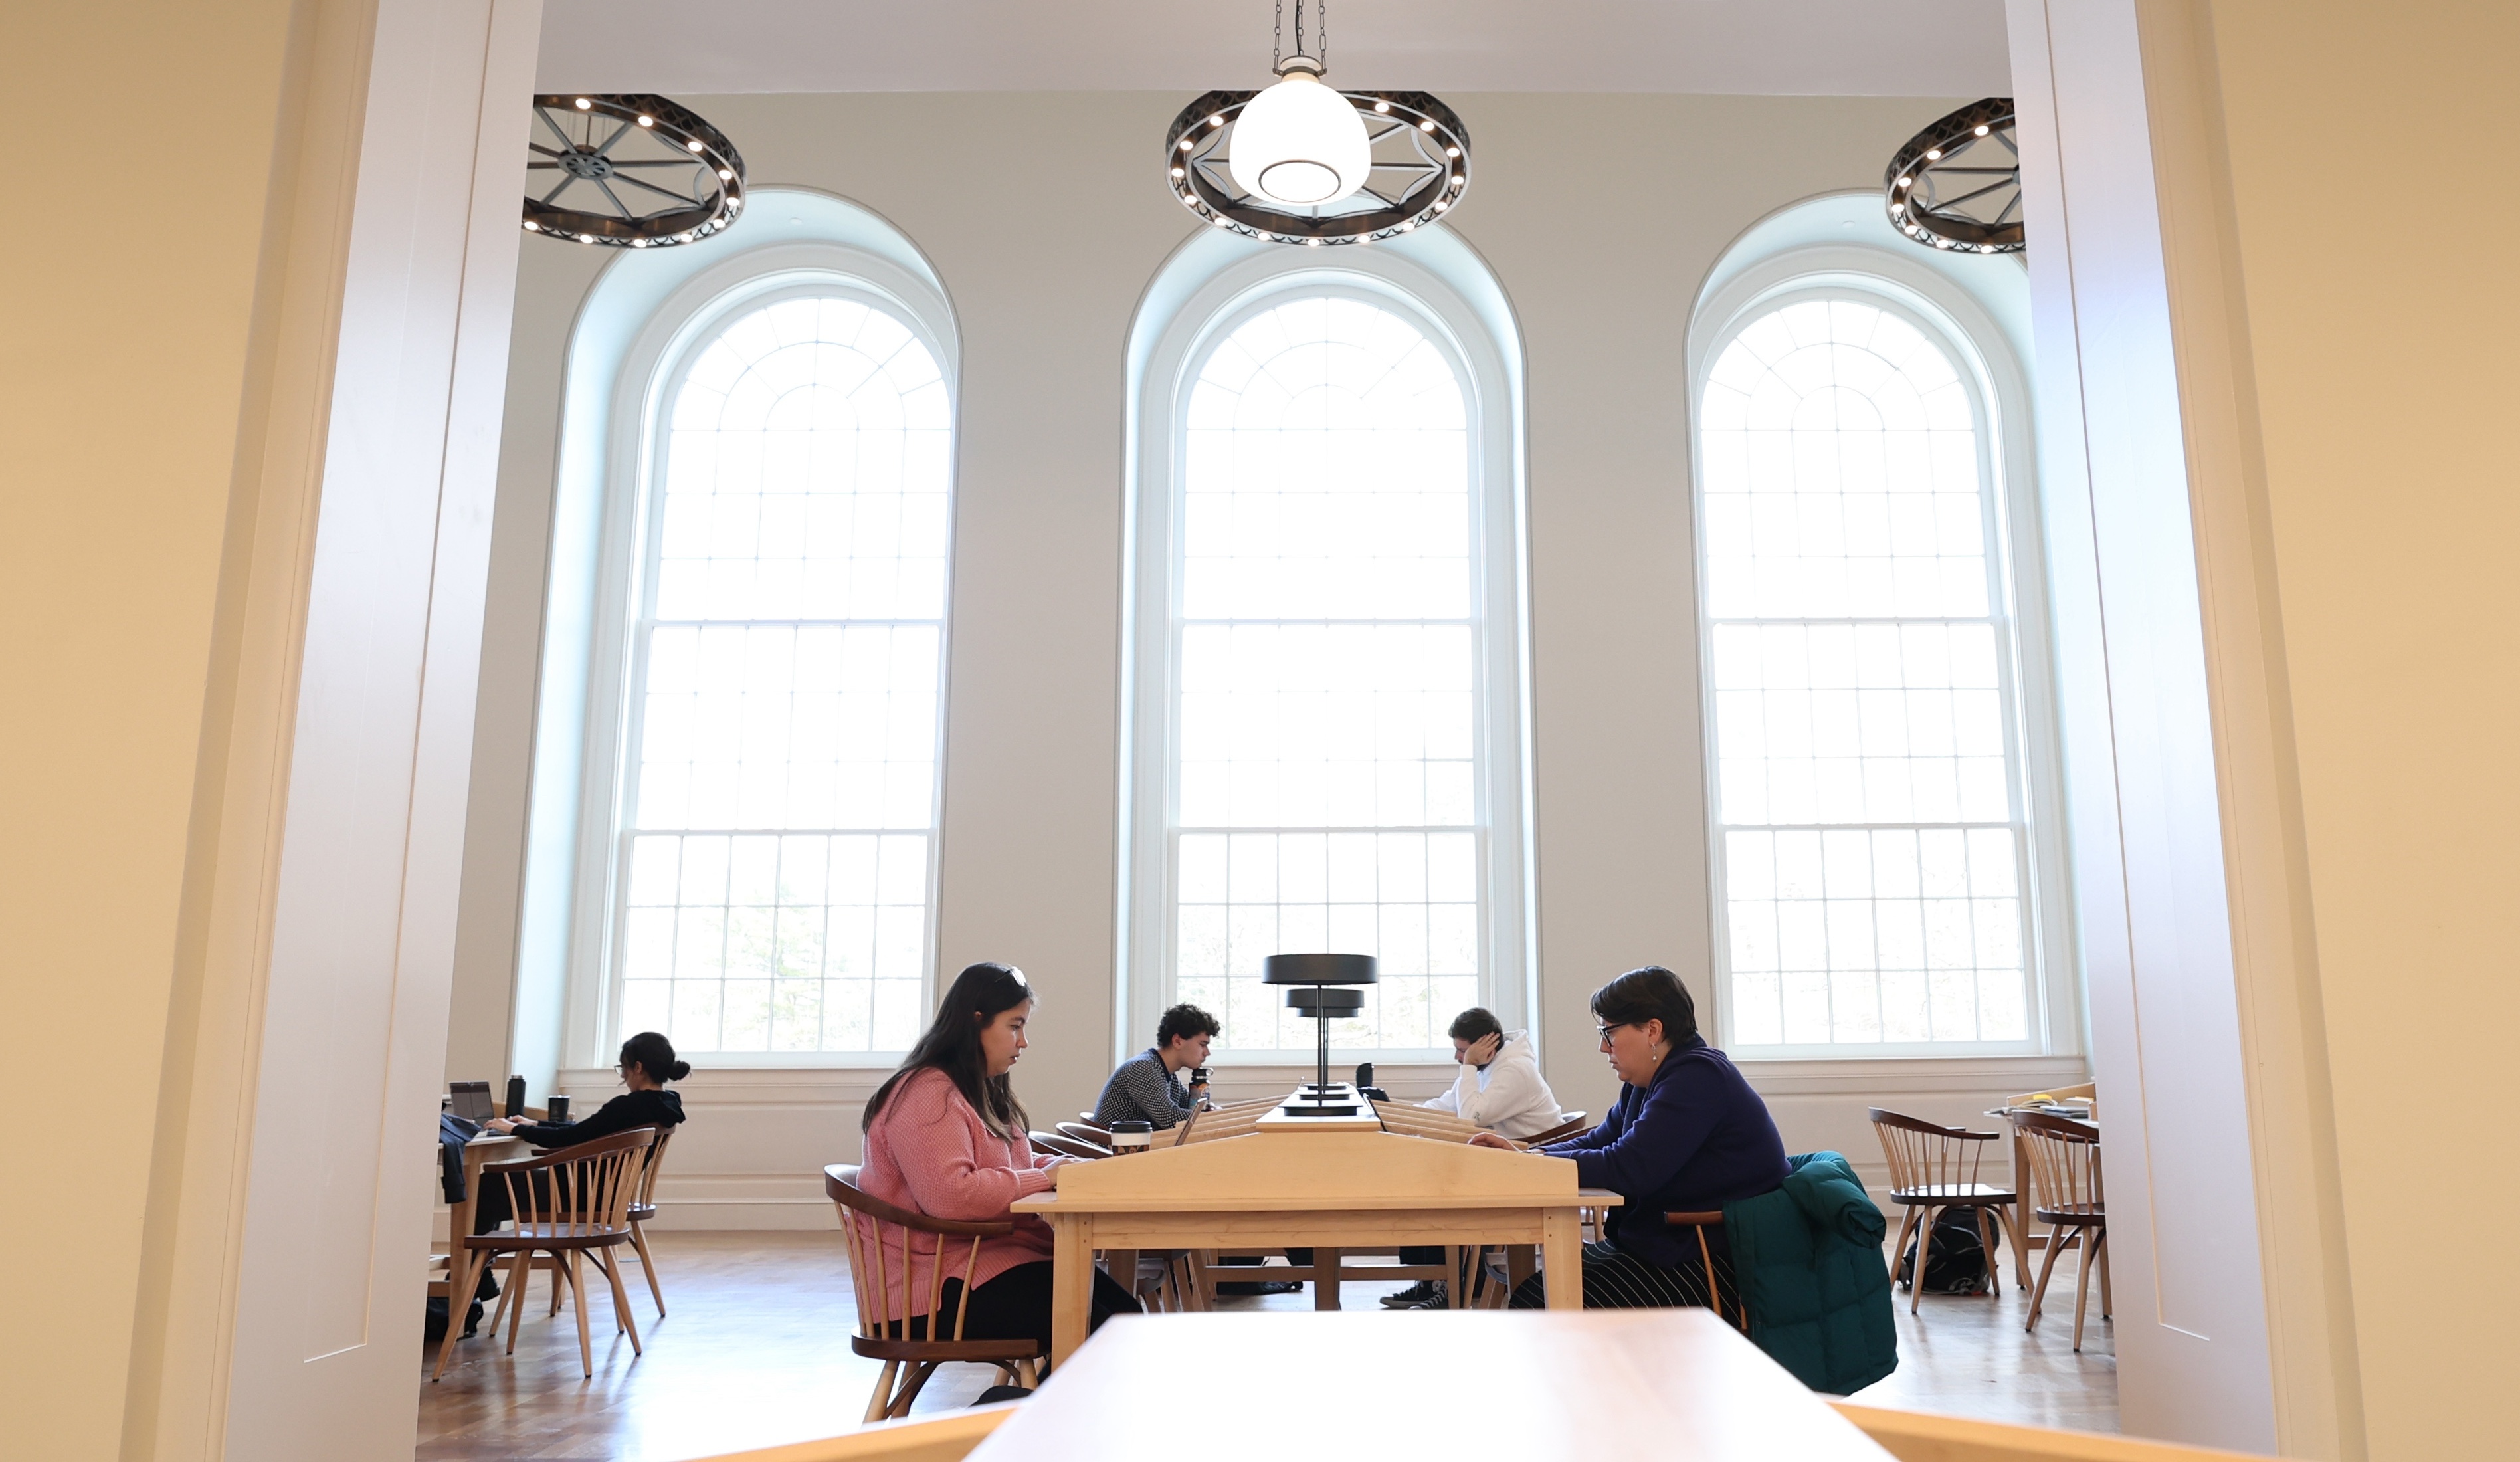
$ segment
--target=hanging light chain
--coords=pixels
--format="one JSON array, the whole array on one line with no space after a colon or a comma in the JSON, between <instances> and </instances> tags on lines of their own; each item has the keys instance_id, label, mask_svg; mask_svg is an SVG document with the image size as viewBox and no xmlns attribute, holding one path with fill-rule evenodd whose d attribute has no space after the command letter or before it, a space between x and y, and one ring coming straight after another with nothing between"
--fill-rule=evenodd
<instances>
[{"instance_id":1,"label":"hanging light chain","mask_svg":"<svg viewBox=\"0 0 2520 1462\"><path fill-rule=\"evenodd\" d=\"M1319 63L1322 70L1327 71L1328 53L1326 0L1316 0L1313 6L1316 51L1308 53L1304 48L1303 27L1304 0L1295 0L1295 56L1308 56ZM1283 40L1285 0L1277 0L1273 24L1273 74L1280 71L1285 59Z\"/></svg>"}]
</instances>

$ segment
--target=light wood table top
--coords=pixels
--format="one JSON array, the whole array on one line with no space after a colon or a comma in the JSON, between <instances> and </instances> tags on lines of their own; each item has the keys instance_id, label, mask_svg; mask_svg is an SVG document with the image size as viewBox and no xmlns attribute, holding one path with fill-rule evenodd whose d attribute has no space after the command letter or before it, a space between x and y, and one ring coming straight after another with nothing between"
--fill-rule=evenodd
<instances>
[{"instance_id":1,"label":"light wood table top","mask_svg":"<svg viewBox=\"0 0 2520 1462\"><path fill-rule=\"evenodd\" d=\"M1117 1318L971 1453L972 1462L1291 1462L1295 1459L1394 1458L1459 1453L1534 1462L1597 1462L1644 1456L1701 1462L1881 1462L1890 1456L1732 1328L1699 1309L1649 1310L1200 1313Z\"/></svg>"}]
</instances>

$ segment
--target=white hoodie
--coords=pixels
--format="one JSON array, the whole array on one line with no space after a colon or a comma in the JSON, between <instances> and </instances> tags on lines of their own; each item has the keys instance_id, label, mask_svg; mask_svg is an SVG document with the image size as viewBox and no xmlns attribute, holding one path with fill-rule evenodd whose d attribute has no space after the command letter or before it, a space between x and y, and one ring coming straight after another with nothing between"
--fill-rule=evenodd
<instances>
[{"instance_id":1,"label":"white hoodie","mask_svg":"<svg viewBox=\"0 0 2520 1462\"><path fill-rule=\"evenodd\" d=\"M1483 1070L1462 1062L1453 1088L1425 1106L1454 1113L1481 1127L1519 1139L1560 1124L1560 1108L1538 1068L1532 1042L1525 1031L1508 1031L1495 1059Z\"/></svg>"}]
</instances>

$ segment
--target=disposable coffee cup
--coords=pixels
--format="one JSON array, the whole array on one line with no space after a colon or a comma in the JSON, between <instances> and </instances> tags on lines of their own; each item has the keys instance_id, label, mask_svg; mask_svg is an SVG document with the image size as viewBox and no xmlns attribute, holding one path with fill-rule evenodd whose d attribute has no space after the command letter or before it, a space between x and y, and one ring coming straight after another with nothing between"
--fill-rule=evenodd
<instances>
[{"instance_id":1,"label":"disposable coffee cup","mask_svg":"<svg viewBox=\"0 0 2520 1462\"><path fill-rule=\"evenodd\" d=\"M1202 1066L1192 1068L1191 1074L1191 1084L1194 1086L1208 1084L1210 1077L1209 1068Z\"/></svg>"},{"instance_id":2,"label":"disposable coffee cup","mask_svg":"<svg viewBox=\"0 0 2520 1462\"><path fill-rule=\"evenodd\" d=\"M1111 1148L1115 1156L1143 1153L1151 1147L1151 1124L1145 1120L1124 1120L1114 1122L1110 1129Z\"/></svg>"}]
</instances>

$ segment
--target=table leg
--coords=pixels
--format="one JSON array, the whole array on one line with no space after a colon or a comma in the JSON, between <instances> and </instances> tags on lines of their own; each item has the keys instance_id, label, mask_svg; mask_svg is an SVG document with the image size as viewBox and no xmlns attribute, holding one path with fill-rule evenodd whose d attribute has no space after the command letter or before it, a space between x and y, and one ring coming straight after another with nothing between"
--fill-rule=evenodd
<instances>
[{"instance_id":1,"label":"table leg","mask_svg":"<svg viewBox=\"0 0 2520 1462\"><path fill-rule=\"evenodd\" d=\"M1102 1253L1101 1263L1103 1271L1133 1296L1136 1292L1140 1250L1106 1250Z\"/></svg>"},{"instance_id":2,"label":"table leg","mask_svg":"<svg viewBox=\"0 0 2520 1462\"><path fill-rule=\"evenodd\" d=\"M1508 1245L1506 1251L1508 1277L1508 1302L1512 1292L1517 1290L1538 1271L1534 1246L1523 1244Z\"/></svg>"},{"instance_id":3,"label":"table leg","mask_svg":"<svg viewBox=\"0 0 2520 1462\"><path fill-rule=\"evenodd\" d=\"M1581 1219L1574 1210L1549 1210L1543 1217L1543 1255L1545 1270L1548 1277L1546 1301L1549 1309L1582 1309Z\"/></svg>"},{"instance_id":4,"label":"table leg","mask_svg":"<svg viewBox=\"0 0 2520 1462\"><path fill-rule=\"evenodd\" d=\"M2016 1127L2011 1134L2011 1162L2013 1186L2017 1201L2013 1211L2012 1239L2016 1268L2016 1286L2026 1290L2032 1285L2028 1274L2029 1227L2035 1207L2023 1139Z\"/></svg>"},{"instance_id":5,"label":"table leg","mask_svg":"<svg viewBox=\"0 0 2520 1462\"><path fill-rule=\"evenodd\" d=\"M1052 1367L1062 1366L1089 1336L1094 1268L1091 1214L1053 1213L1049 1215L1054 1231L1054 1269Z\"/></svg>"},{"instance_id":6,"label":"table leg","mask_svg":"<svg viewBox=\"0 0 2520 1462\"><path fill-rule=\"evenodd\" d=\"M1315 1246L1314 1251L1316 1278L1314 1299L1316 1311L1334 1311L1340 1309L1340 1282L1338 1277L1341 1261L1341 1250Z\"/></svg>"}]
</instances>

